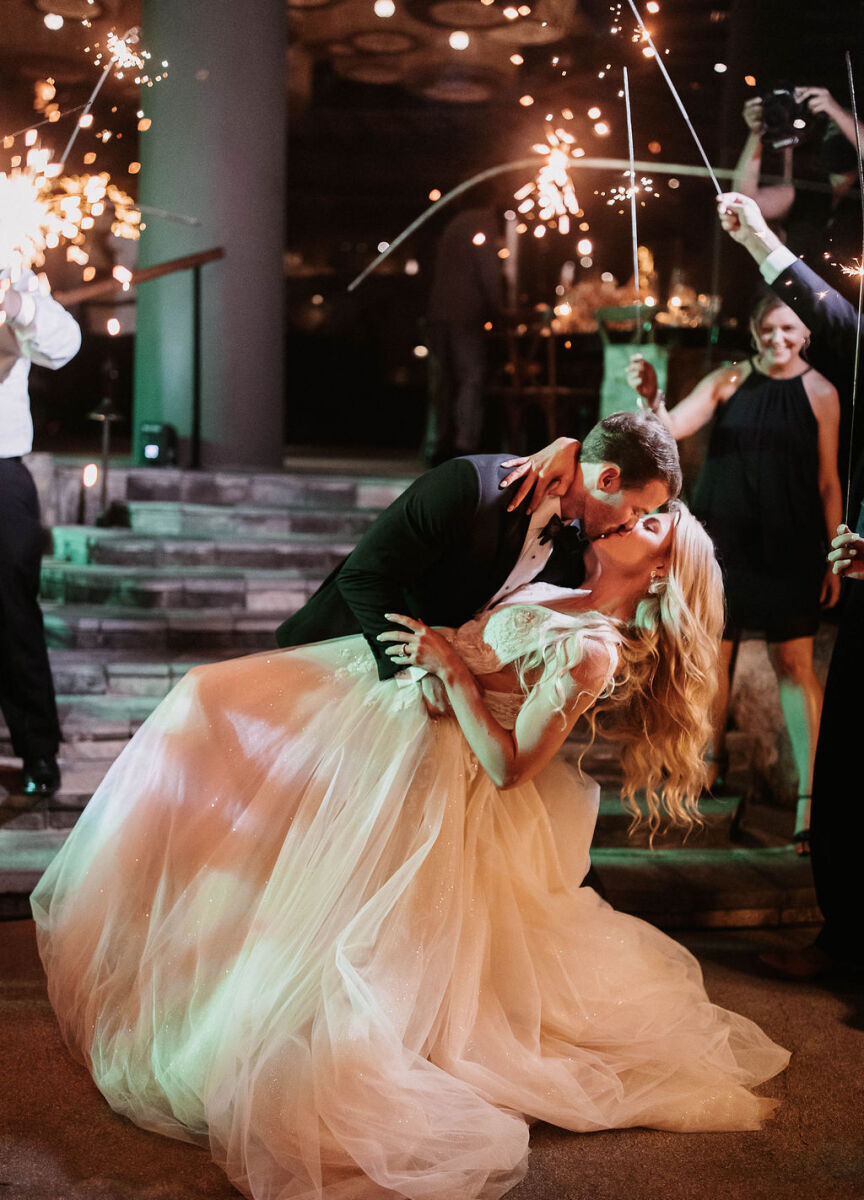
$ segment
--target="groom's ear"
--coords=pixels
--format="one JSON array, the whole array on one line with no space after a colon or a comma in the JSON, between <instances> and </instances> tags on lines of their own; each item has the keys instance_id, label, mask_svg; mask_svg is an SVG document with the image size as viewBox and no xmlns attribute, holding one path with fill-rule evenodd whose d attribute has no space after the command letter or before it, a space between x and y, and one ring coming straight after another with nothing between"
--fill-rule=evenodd
<instances>
[{"instance_id":1,"label":"groom's ear","mask_svg":"<svg viewBox=\"0 0 864 1200\"><path fill-rule=\"evenodd\" d=\"M620 491L621 481L621 474L620 469L617 465L610 463L604 463L597 479L597 488L601 491L607 494L615 494Z\"/></svg>"}]
</instances>

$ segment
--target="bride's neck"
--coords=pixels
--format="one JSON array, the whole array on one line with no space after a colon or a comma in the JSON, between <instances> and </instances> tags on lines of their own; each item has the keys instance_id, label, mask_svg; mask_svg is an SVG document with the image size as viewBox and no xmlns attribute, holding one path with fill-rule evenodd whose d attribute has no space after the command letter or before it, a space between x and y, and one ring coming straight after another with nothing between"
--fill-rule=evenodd
<instances>
[{"instance_id":1,"label":"bride's neck","mask_svg":"<svg viewBox=\"0 0 864 1200\"><path fill-rule=\"evenodd\" d=\"M631 576L602 565L595 558L593 562L585 561L588 572L580 591L584 594L582 608L599 612L616 619L628 621L634 616L639 602L646 593L646 581L642 574Z\"/></svg>"}]
</instances>

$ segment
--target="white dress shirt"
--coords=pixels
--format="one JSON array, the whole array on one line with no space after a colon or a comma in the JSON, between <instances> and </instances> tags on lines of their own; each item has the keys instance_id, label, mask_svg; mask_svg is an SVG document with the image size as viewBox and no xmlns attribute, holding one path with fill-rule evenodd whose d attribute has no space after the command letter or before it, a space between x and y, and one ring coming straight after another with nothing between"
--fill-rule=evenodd
<instances>
[{"instance_id":1,"label":"white dress shirt","mask_svg":"<svg viewBox=\"0 0 864 1200\"><path fill-rule=\"evenodd\" d=\"M546 496L532 515L519 556L509 574L501 586L479 612L485 612L494 607L518 588L532 581L540 572L546 564L551 555L553 544L550 539L541 545L539 538L543 529L552 517L561 515L560 497Z\"/></svg>"},{"instance_id":2,"label":"white dress shirt","mask_svg":"<svg viewBox=\"0 0 864 1200\"><path fill-rule=\"evenodd\" d=\"M769 253L759 266L760 273L769 285L777 279L781 273L798 260L797 256L786 246L779 246Z\"/></svg>"},{"instance_id":3,"label":"white dress shirt","mask_svg":"<svg viewBox=\"0 0 864 1200\"><path fill-rule=\"evenodd\" d=\"M51 296L35 290L36 277L28 271L9 286L21 295L21 309L14 319L4 318L0 307L0 428L0 459L27 455L32 450L33 432L28 385L31 362L53 369L63 366L77 353L81 343L81 336L77 321ZM0 281L10 278L8 271L0 271Z\"/></svg>"}]
</instances>

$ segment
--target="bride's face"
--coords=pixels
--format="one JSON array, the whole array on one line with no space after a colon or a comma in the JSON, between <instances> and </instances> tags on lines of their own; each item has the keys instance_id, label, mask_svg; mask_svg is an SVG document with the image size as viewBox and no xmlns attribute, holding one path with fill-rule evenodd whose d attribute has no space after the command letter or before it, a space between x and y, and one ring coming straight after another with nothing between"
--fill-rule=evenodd
<instances>
[{"instance_id":1,"label":"bride's face","mask_svg":"<svg viewBox=\"0 0 864 1200\"><path fill-rule=\"evenodd\" d=\"M673 513L651 513L641 518L629 532L612 533L594 541L592 546L601 564L615 567L631 575L644 571L648 576L652 570L661 571L665 569L674 533L677 516Z\"/></svg>"}]
</instances>

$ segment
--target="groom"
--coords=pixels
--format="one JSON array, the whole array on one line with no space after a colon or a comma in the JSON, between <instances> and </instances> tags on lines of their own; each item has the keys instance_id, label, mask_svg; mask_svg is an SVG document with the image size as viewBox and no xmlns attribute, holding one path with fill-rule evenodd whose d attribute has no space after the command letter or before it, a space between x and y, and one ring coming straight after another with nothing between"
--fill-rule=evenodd
<instances>
[{"instance_id":1,"label":"groom","mask_svg":"<svg viewBox=\"0 0 864 1200\"><path fill-rule=\"evenodd\" d=\"M680 491L681 474L675 441L653 414L617 412L593 427L582 444L572 443L576 459L573 481L561 497L545 496L531 515L525 507L511 513L512 492L499 486L507 474L504 455L479 455L449 460L419 478L381 514L351 554L328 577L302 609L282 623L275 636L282 648L363 632L376 659L380 680L392 678L401 668L375 638L389 626L384 613L405 613L432 625L459 626L483 607L535 578L573 588L584 580L583 545L599 537L629 531L640 517L665 503ZM435 681L426 676L423 685L426 702L436 706Z\"/></svg>"}]
</instances>

